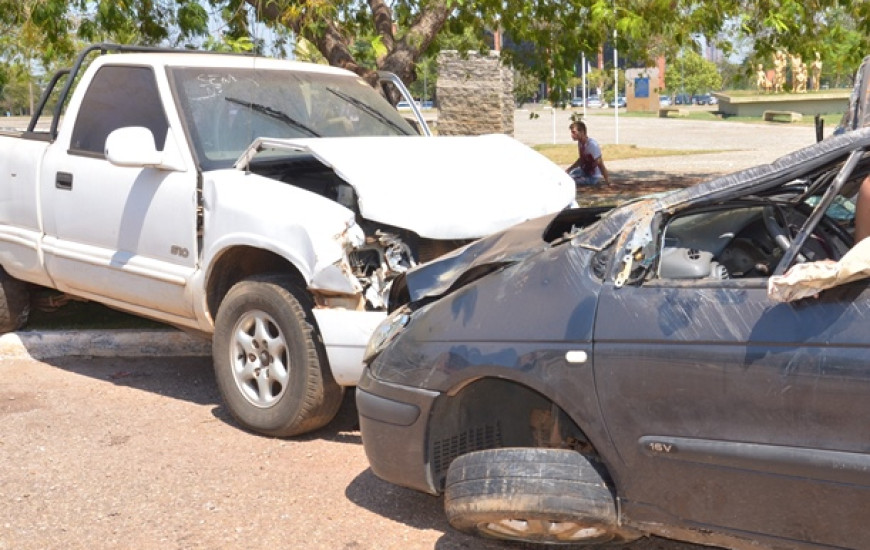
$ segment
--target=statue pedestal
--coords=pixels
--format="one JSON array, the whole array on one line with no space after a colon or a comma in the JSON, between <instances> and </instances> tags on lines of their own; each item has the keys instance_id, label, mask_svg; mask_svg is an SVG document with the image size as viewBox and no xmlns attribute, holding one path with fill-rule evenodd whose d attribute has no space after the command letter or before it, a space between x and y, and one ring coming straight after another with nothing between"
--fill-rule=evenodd
<instances>
[{"instance_id":1,"label":"statue pedestal","mask_svg":"<svg viewBox=\"0 0 870 550\"><path fill-rule=\"evenodd\" d=\"M712 94L719 100L718 111L727 116L762 117L765 111L790 111L800 113L805 116L812 116L818 114L843 113L848 107L851 90L832 90L832 91L801 94L786 93L776 94L741 95L730 95L724 92Z\"/></svg>"}]
</instances>

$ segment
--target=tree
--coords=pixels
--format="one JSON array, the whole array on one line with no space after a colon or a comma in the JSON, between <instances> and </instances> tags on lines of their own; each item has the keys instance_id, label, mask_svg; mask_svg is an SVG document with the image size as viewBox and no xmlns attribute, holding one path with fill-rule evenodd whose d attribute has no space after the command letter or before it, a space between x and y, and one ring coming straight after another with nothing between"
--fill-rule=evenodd
<instances>
[{"instance_id":1,"label":"tree","mask_svg":"<svg viewBox=\"0 0 870 550\"><path fill-rule=\"evenodd\" d=\"M666 70L665 81L667 89L673 92L685 93L694 95L720 89L722 85L722 78L715 63L705 60L695 50L689 49L674 62L669 64Z\"/></svg>"},{"instance_id":2,"label":"tree","mask_svg":"<svg viewBox=\"0 0 870 550\"><path fill-rule=\"evenodd\" d=\"M258 52L263 46L251 30L261 23L308 42L331 65L344 67L374 81L375 69L394 71L409 85L419 77L415 65L447 45L452 37L463 37L463 43L477 50L488 41L486 31L497 31L506 38L505 60L548 85L552 99L565 97L581 53L593 57L606 42L617 47L623 56L641 62L662 54L672 57L683 48L693 48L700 36L729 54L735 40L751 36L757 57L767 59L775 49L784 49L810 60L818 50L832 70L855 69L870 45L870 2L847 2L843 0L433 0L422 2L412 0L137 0L0 0L0 27L16 40L25 29L41 39L27 47L49 61L69 52L78 40L91 41L106 39L147 44L191 45L201 47L211 20L223 20L222 34L231 42L249 38ZM721 33L725 22L736 22L734 33Z\"/></svg>"}]
</instances>

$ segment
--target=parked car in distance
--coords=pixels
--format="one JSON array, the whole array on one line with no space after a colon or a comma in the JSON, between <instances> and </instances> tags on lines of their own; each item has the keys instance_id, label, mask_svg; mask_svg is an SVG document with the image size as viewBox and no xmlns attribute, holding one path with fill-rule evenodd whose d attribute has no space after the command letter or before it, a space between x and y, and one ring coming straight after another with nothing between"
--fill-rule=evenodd
<instances>
[{"instance_id":1,"label":"parked car in distance","mask_svg":"<svg viewBox=\"0 0 870 550\"><path fill-rule=\"evenodd\" d=\"M662 107L671 106L672 102L670 97L666 95L661 95L659 98L659 103L660 107Z\"/></svg>"},{"instance_id":2,"label":"parked car in distance","mask_svg":"<svg viewBox=\"0 0 870 550\"><path fill-rule=\"evenodd\" d=\"M715 97L710 94L702 94L700 95L696 95L692 97L692 102L697 105L712 105L717 103Z\"/></svg>"},{"instance_id":3,"label":"parked car in distance","mask_svg":"<svg viewBox=\"0 0 870 550\"><path fill-rule=\"evenodd\" d=\"M624 96L620 96L616 98L615 103L617 107L621 108L625 108L627 105L627 101L625 97Z\"/></svg>"},{"instance_id":4,"label":"parked car in distance","mask_svg":"<svg viewBox=\"0 0 870 550\"><path fill-rule=\"evenodd\" d=\"M598 95L591 95L586 98L586 106L589 108L607 108L607 103L602 101ZM572 98L570 103L572 107L583 107L583 97L576 97Z\"/></svg>"},{"instance_id":5,"label":"parked car in distance","mask_svg":"<svg viewBox=\"0 0 870 550\"><path fill-rule=\"evenodd\" d=\"M592 108L607 108L607 103L600 98L600 97L596 95L592 95L587 98L587 107Z\"/></svg>"},{"instance_id":6,"label":"parked car in distance","mask_svg":"<svg viewBox=\"0 0 870 550\"><path fill-rule=\"evenodd\" d=\"M692 98L689 94L681 93L683 94L676 94L674 97L674 105L689 105L693 103Z\"/></svg>"},{"instance_id":7,"label":"parked car in distance","mask_svg":"<svg viewBox=\"0 0 870 550\"><path fill-rule=\"evenodd\" d=\"M443 497L450 525L462 531L507 540L541 543L612 543L652 535L729 548L870 548L867 512L870 507L870 369L866 363L870 350L870 283L865 279L842 283L798 301L782 301L773 291L796 265L828 269L848 253L868 265L870 239L853 247L852 222L830 214L843 197L851 197L870 169L870 128L827 139L764 165L617 207L575 209L523 223L398 276L391 295L391 314L371 339L356 396L363 444L374 474L392 483Z\"/></svg>"}]
</instances>

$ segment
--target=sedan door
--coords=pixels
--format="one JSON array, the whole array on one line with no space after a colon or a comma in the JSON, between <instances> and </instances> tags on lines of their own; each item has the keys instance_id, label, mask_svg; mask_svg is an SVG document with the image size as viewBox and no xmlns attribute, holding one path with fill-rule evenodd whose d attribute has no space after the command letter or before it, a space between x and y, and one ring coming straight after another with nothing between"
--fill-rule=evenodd
<instances>
[{"instance_id":1,"label":"sedan door","mask_svg":"<svg viewBox=\"0 0 870 550\"><path fill-rule=\"evenodd\" d=\"M870 494L870 370L868 363L870 288L862 281L824 292L819 298L778 304L768 299L765 278L734 280L658 280L617 288L611 285L602 292L596 318L594 354L596 386L609 433L629 473L619 487L627 515L638 520L667 523L680 522L691 528L715 527L750 537L767 535L791 541L808 540L821 544L852 548L870 548L870 530L865 528Z\"/></svg>"}]
</instances>

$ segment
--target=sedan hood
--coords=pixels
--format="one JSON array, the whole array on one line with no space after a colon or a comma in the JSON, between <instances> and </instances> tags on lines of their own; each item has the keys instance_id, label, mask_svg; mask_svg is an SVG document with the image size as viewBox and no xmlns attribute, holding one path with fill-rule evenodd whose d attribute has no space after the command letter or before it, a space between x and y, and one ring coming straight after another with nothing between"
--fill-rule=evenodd
<instances>
[{"instance_id":1,"label":"sedan hood","mask_svg":"<svg viewBox=\"0 0 870 550\"><path fill-rule=\"evenodd\" d=\"M596 207L566 210L527 221L473 242L427 263L419 265L403 274L394 282L390 299L390 308L394 309L408 301L415 302L444 295L504 266L520 262L551 246L562 239L570 237L576 229L594 222L609 208Z\"/></svg>"},{"instance_id":2,"label":"sedan hood","mask_svg":"<svg viewBox=\"0 0 870 550\"><path fill-rule=\"evenodd\" d=\"M564 209L573 203L575 195L574 181L563 170L539 153L506 135L495 134L469 137L367 137L300 139L289 140L263 138L254 142L236 164L236 168L244 170L259 151L268 150L305 152L314 156L354 188L359 200L360 214L366 219L410 230L425 238L438 239L466 239L482 237L520 222Z\"/></svg>"}]
</instances>

